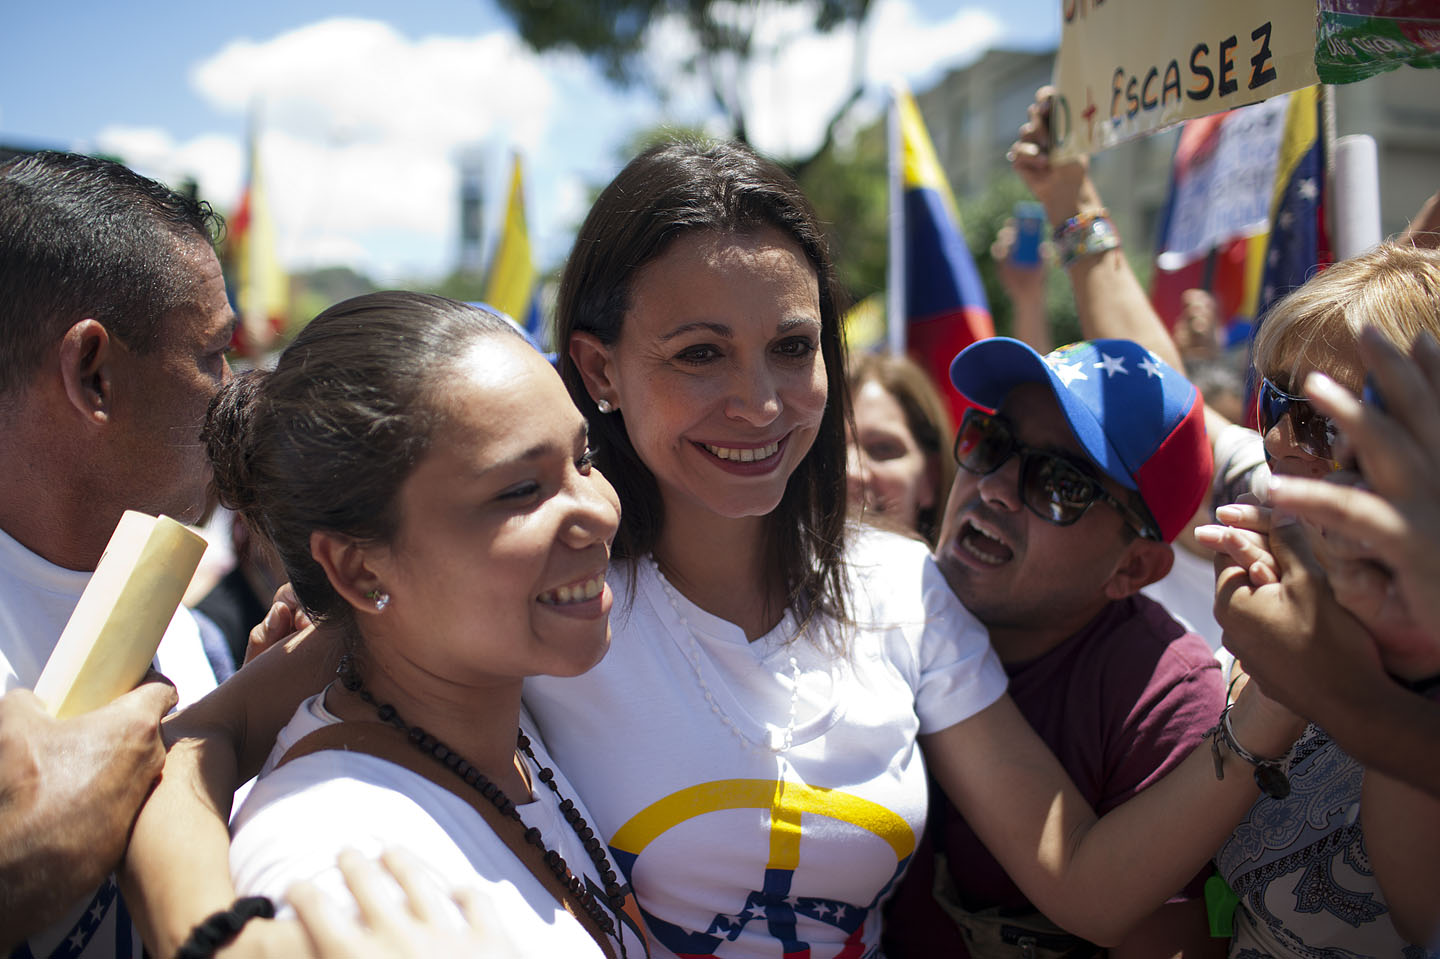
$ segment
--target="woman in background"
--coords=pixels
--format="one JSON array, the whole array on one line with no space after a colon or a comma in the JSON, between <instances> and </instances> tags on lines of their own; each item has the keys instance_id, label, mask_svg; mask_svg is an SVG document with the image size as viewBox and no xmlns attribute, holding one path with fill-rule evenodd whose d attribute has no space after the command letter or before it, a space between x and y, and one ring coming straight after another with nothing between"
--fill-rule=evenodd
<instances>
[{"instance_id":1,"label":"woman in background","mask_svg":"<svg viewBox=\"0 0 1440 959\"><path fill-rule=\"evenodd\" d=\"M854 429L847 437L849 453L847 476L850 506L867 521L918 534L934 546L956 468L947 447L954 430L945 402L925 372L908 357L866 352L850 357L847 379L853 405Z\"/></svg>"}]
</instances>

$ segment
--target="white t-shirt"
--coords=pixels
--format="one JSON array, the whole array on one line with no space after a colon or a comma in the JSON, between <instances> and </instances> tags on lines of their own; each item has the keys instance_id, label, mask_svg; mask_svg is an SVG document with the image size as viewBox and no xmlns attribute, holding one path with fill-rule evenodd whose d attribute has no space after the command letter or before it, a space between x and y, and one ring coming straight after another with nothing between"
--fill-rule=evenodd
<instances>
[{"instance_id":1,"label":"white t-shirt","mask_svg":"<svg viewBox=\"0 0 1440 959\"><path fill-rule=\"evenodd\" d=\"M14 688L33 688L93 573L70 570L51 564L0 530L0 680L4 691ZM195 621L187 607L178 608L156 653L156 666L176 685L181 709L216 688L214 672L205 656Z\"/></svg>"},{"instance_id":2,"label":"white t-shirt","mask_svg":"<svg viewBox=\"0 0 1440 959\"><path fill-rule=\"evenodd\" d=\"M991 705L1007 684L983 626L958 603L923 544L884 532L852 530L847 562L855 628L842 628L829 619L812 625L845 644L842 657L796 633L796 619L789 613L773 632L750 643L738 627L704 612L665 584L648 560L642 560L633 595L625 565L612 565L609 580L616 594L610 651L597 667L577 678L529 678L525 698L553 754L579 789L636 890L656 956L766 957L807 954L816 959L877 954L881 905L908 864L926 820L927 784L916 735L942 730Z\"/></svg>"},{"instance_id":3,"label":"white t-shirt","mask_svg":"<svg viewBox=\"0 0 1440 959\"><path fill-rule=\"evenodd\" d=\"M34 553L0 530L0 695L14 688L32 689L92 574L60 568ZM73 959L140 956L140 942L118 901L113 878L90 898L76 904L62 920L16 947L16 955ZM188 610L181 606L168 628L156 656L159 667L176 685L182 707L215 688L215 678L201 646L197 627Z\"/></svg>"},{"instance_id":4,"label":"white t-shirt","mask_svg":"<svg viewBox=\"0 0 1440 959\"><path fill-rule=\"evenodd\" d=\"M487 896L507 923L506 933L531 957L602 957L597 944L464 799L407 769L368 754L330 751L309 754L275 769L275 764L300 738L325 725L340 721L323 706L323 693L304 701L282 732L250 794L232 822L231 871L239 895L266 895L276 902L281 917L294 914L284 897L292 883L308 879L354 911L354 904L337 866L338 853L348 847L374 858L386 847L403 846L421 859L436 890L446 897L454 890L475 887ZM571 870L590 879L592 892L604 886L581 842L558 808L560 799L539 780L532 765L535 801L516 807L526 825L539 828L547 849L557 850ZM520 718L539 764L555 768L527 716ZM573 786L555 769L561 795L580 804ZM627 933L629 955L644 955L640 940ZM583 805L580 814L593 823ZM396 907L403 908L396 888Z\"/></svg>"}]
</instances>

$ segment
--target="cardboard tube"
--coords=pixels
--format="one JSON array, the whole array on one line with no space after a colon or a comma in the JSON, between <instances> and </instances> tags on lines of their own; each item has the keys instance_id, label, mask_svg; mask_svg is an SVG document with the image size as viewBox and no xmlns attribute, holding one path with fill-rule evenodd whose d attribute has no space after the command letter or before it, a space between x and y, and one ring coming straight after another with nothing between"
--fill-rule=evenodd
<instances>
[{"instance_id":1,"label":"cardboard tube","mask_svg":"<svg viewBox=\"0 0 1440 959\"><path fill-rule=\"evenodd\" d=\"M1332 197L1335 205L1334 228L1335 255L1337 259L1346 259L1369 250L1381 241L1380 191L1378 169L1378 150L1374 138L1368 135L1353 135L1338 138L1335 143L1334 186Z\"/></svg>"}]
</instances>

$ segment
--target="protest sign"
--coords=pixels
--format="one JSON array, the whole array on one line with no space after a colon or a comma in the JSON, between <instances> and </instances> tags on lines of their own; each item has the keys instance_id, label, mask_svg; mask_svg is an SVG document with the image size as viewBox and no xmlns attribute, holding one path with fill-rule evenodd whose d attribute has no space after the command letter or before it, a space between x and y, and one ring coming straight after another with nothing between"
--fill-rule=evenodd
<instances>
[{"instance_id":1,"label":"protest sign","mask_svg":"<svg viewBox=\"0 0 1440 959\"><path fill-rule=\"evenodd\" d=\"M1202 122L1207 126L1187 125L1186 134L1199 129L1205 136L1193 145L1185 136L1177 153L1170 200L1165 213L1159 247L1160 255L1169 264L1183 263L1237 237L1249 235L1267 230L1274 191L1275 174L1286 116L1287 98L1283 95Z\"/></svg>"},{"instance_id":2,"label":"protest sign","mask_svg":"<svg viewBox=\"0 0 1440 959\"><path fill-rule=\"evenodd\" d=\"M1058 94L1052 116L1052 135L1057 155L1063 158L1094 152L1186 120L1242 106L1315 83L1316 6L1309 0L1208 0L1184 3L1158 3L1153 0L1062 0L1062 38L1053 76Z\"/></svg>"}]
</instances>

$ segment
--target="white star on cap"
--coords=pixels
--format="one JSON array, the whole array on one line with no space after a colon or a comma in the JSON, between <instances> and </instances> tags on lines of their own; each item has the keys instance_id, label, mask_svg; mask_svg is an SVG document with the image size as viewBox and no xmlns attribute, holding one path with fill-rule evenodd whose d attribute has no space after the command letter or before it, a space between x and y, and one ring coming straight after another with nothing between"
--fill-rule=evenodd
<instances>
[{"instance_id":1,"label":"white star on cap","mask_svg":"<svg viewBox=\"0 0 1440 959\"><path fill-rule=\"evenodd\" d=\"M1075 380L1088 380L1088 375L1083 371L1081 362L1071 363L1058 362L1051 365L1056 374L1062 380L1062 384L1067 387Z\"/></svg>"},{"instance_id":2,"label":"white star on cap","mask_svg":"<svg viewBox=\"0 0 1440 959\"><path fill-rule=\"evenodd\" d=\"M1136 365L1147 373L1147 379L1153 377L1163 378L1163 372L1152 357L1147 356Z\"/></svg>"},{"instance_id":3,"label":"white star on cap","mask_svg":"<svg viewBox=\"0 0 1440 959\"><path fill-rule=\"evenodd\" d=\"M1113 357L1102 352L1101 355L1101 362L1095 363L1094 368L1106 370L1107 378L1112 378L1116 373L1128 375L1128 371L1124 368L1124 361L1123 357Z\"/></svg>"}]
</instances>

